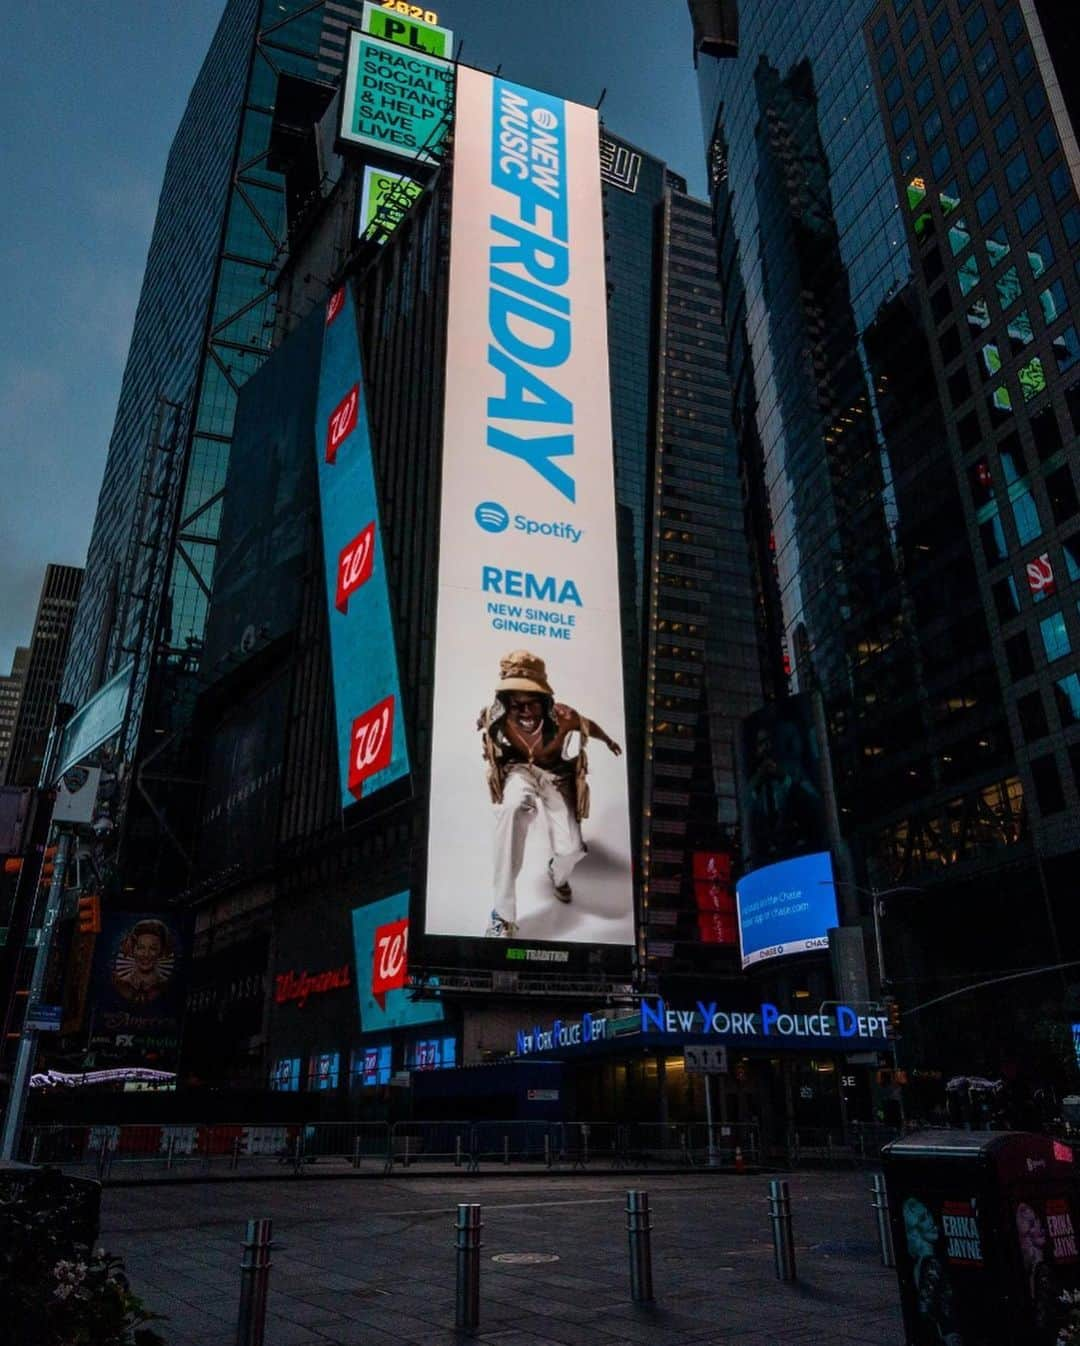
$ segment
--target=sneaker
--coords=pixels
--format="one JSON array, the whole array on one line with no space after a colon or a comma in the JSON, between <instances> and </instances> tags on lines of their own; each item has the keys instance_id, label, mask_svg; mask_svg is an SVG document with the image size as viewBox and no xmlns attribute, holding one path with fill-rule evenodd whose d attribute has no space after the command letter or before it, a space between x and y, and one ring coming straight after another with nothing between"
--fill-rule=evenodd
<instances>
[{"instance_id":1,"label":"sneaker","mask_svg":"<svg viewBox=\"0 0 1080 1346\"><path fill-rule=\"evenodd\" d=\"M485 932L486 937L507 938L515 938L518 933L518 924L501 918L496 912L492 910L490 923Z\"/></svg>"},{"instance_id":2,"label":"sneaker","mask_svg":"<svg viewBox=\"0 0 1080 1346\"><path fill-rule=\"evenodd\" d=\"M554 860L553 858L548 861L548 872L555 895L562 903L570 903L572 899L572 889L567 881L561 884L556 884L553 870Z\"/></svg>"}]
</instances>

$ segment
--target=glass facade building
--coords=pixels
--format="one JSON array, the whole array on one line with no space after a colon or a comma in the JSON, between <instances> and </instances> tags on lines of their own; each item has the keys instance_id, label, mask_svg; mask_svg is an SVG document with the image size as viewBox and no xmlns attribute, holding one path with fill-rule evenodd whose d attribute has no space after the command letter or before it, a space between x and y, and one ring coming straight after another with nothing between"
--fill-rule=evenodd
<instances>
[{"instance_id":1,"label":"glass facade building","mask_svg":"<svg viewBox=\"0 0 1080 1346\"><path fill-rule=\"evenodd\" d=\"M884 923L887 972L903 1008L972 980L1067 961L1080 936L1066 879L1080 837L1080 741L1073 698L1078 643L1076 440L1080 419L1076 332L1079 155L1068 110L1072 73L1034 4L996 0L813 0L794 9L740 5L738 56L698 59L740 454L750 516L766 695L820 690L826 707L840 822L861 887L916 889L889 902ZM958 999L945 1014L910 1019L911 1049L975 1070L974 1050L999 1069L1038 1018L1061 1011L1060 985L1037 979ZM1004 993L1017 1015L998 1035L979 1029Z\"/></svg>"},{"instance_id":2,"label":"glass facade building","mask_svg":"<svg viewBox=\"0 0 1080 1346\"><path fill-rule=\"evenodd\" d=\"M137 759L148 714L158 732L183 724L192 698L183 685L199 666L238 391L270 350L273 327L273 278L285 248L284 178L274 165L271 141L279 77L291 74L330 84L339 76L348 27L359 20L360 0L324 5L298 0L229 0L182 116L167 162L88 554L87 573L64 681L64 698L79 706L110 676L132 659L135 667L123 752Z\"/></svg>"}]
</instances>

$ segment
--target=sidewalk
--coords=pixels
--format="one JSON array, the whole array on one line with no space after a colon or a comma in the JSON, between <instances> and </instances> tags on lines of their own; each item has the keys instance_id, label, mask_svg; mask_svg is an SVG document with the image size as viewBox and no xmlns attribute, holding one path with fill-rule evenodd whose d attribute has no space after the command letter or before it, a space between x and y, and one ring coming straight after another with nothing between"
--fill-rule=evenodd
<instances>
[{"instance_id":1,"label":"sidewalk","mask_svg":"<svg viewBox=\"0 0 1080 1346\"><path fill-rule=\"evenodd\" d=\"M479 1340L497 1346L676 1346L731 1342L741 1346L903 1346L895 1274L880 1267L866 1174L802 1173L791 1176L799 1283L787 1286L775 1280L764 1177L697 1174L630 1179L615 1176L370 1182L305 1182L105 1190L102 1242L125 1258L135 1293L170 1320L160 1328L169 1346L234 1346L243 1224L247 1216L272 1216L275 1238L266 1346L382 1346L389 1343L441 1346L466 1340L454 1333L453 1217L458 1201L480 1202L484 1209ZM648 1189L652 1201L655 1309L636 1308L629 1300L625 1191L632 1184ZM554 1253L559 1260L533 1265L494 1263L496 1253Z\"/></svg>"}]
</instances>

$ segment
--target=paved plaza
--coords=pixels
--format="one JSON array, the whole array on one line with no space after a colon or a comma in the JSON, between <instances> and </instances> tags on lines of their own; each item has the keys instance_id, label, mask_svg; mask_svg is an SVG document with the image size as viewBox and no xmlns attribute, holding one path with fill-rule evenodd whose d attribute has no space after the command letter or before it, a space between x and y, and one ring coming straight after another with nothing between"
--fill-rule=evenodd
<instances>
[{"instance_id":1,"label":"paved plaza","mask_svg":"<svg viewBox=\"0 0 1080 1346\"><path fill-rule=\"evenodd\" d=\"M479 1341L497 1346L674 1346L730 1342L742 1346L903 1346L895 1273L881 1268L869 1199L869 1174L810 1172L790 1175L799 1280L785 1285L775 1279L767 1206L767 1178L755 1175L600 1175L366 1180L299 1178L294 1180L108 1188L103 1195L102 1242L125 1258L135 1291L169 1320L160 1328L169 1346L234 1346L241 1242L245 1218L270 1215L275 1229L266 1346L383 1346L390 1343L442 1346L463 1341L454 1331L454 1214L458 1201L482 1202L484 1223ZM634 1306L629 1296L625 1193L630 1185L648 1189L652 1205L655 1308ZM559 1260L533 1265L494 1262L503 1253L554 1253Z\"/></svg>"}]
</instances>

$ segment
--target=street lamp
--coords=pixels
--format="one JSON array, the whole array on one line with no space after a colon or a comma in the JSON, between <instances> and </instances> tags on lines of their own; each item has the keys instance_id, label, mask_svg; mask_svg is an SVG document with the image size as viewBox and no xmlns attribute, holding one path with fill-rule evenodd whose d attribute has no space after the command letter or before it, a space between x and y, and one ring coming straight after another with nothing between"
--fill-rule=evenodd
<instances>
[{"instance_id":1,"label":"street lamp","mask_svg":"<svg viewBox=\"0 0 1080 1346\"><path fill-rule=\"evenodd\" d=\"M920 887L907 885L897 886L885 889L865 888L855 884L830 880L821 880L822 885L848 888L870 898L872 903L876 960L880 986L884 989L889 983L890 979L886 977L881 922L885 914L885 901L898 894L922 894L925 890Z\"/></svg>"}]
</instances>

